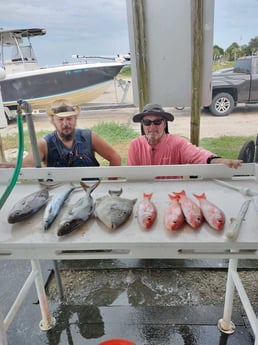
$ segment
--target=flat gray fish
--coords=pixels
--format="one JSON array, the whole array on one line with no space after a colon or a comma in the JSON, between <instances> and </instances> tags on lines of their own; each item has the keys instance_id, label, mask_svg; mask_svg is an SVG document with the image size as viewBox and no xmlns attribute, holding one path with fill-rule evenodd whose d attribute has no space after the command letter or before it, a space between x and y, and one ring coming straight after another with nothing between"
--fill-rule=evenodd
<instances>
[{"instance_id":1,"label":"flat gray fish","mask_svg":"<svg viewBox=\"0 0 258 345\"><path fill-rule=\"evenodd\" d=\"M60 210L70 195L74 190L74 189L78 187L72 184L67 188L59 193L49 200L44 212L43 219L43 226L44 230L48 230L56 218Z\"/></svg>"},{"instance_id":2,"label":"flat gray fish","mask_svg":"<svg viewBox=\"0 0 258 345\"><path fill-rule=\"evenodd\" d=\"M94 214L103 224L107 226L107 228L112 229L112 230L117 228L126 222L130 216L132 212L137 199L129 200L131 199L122 198L119 196L123 193L121 188L120 191L109 191L109 195L107 195L97 199L96 202Z\"/></svg>"},{"instance_id":3,"label":"flat gray fish","mask_svg":"<svg viewBox=\"0 0 258 345\"><path fill-rule=\"evenodd\" d=\"M81 181L80 183L84 190L85 190L86 194L85 196L77 200L74 205L71 206L68 210L63 216L58 227L57 234L59 236L67 235L72 232L83 224L87 221L94 211L94 202L91 194L94 190L99 184L101 180L98 180L94 185L90 186L85 183Z\"/></svg>"},{"instance_id":4,"label":"flat gray fish","mask_svg":"<svg viewBox=\"0 0 258 345\"><path fill-rule=\"evenodd\" d=\"M35 192L23 198L16 203L15 203L10 212L8 216L8 223L12 224L23 221L29 218L41 209L46 203L49 197L49 193L47 188L43 189Z\"/></svg>"}]
</instances>

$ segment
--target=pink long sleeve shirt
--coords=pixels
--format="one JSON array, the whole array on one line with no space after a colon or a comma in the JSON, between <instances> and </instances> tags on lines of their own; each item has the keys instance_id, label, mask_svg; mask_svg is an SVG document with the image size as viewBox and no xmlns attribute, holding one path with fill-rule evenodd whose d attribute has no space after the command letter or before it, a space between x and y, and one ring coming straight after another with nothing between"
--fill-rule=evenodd
<instances>
[{"instance_id":1,"label":"pink long sleeve shirt","mask_svg":"<svg viewBox=\"0 0 258 345\"><path fill-rule=\"evenodd\" d=\"M157 144L152 146L148 143L144 135L132 140L129 146L128 150L127 165L165 165L188 164L206 164L208 158L214 155L212 152L203 149L192 144L186 139L176 135L168 134L164 134L161 141Z\"/></svg>"}]
</instances>

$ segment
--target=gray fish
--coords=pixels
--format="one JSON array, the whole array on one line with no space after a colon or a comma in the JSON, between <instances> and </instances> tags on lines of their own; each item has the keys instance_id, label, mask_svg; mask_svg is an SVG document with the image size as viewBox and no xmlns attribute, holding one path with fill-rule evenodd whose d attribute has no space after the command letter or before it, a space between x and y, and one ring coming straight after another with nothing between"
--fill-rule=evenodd
<instances>
[{"instance_id":1,"label":"gray fish","mask_svg":"<svg viewBox=\"0 0 258 345\"><path fill-rule=\"evenodd\" d=\"M94 213L97 218L110 229L116 229L127 221L131 214L135 203L136 203L137 199L129 200L131 199L122 198L119 196L123 193L121 188L120 191L109 191L109 195L107 195L97 199Z\"/></svg>"},{"instance_id":2,"label":"gray fish","mask_svg":"<svg viewBox=\"0 0 258 345\"><path fill-rule=\"evenodd\" d=\"M12 224L23 221L27 219L33 215L43 207L46 203L49 197L49 193L47 188L46 187L45 189L35 192L23 198L16 203L12 208L8 216L8 223Z\"/></svg>"},{"instance_id":3,"label":"gray fish","mask_svg":"<svg viewBox=\"0 0 258 345\"><path fill-rule=\"evenodd\" d=\"M63 216L60 223L57 231L57 235L60 236L66 235L70 233L86 222L94 211L94 202L91 194L95 188L99 185L100 181L99 179L94 185L90 186L83 182L80 182L81 186L85 189L86 195L75 202L75 204L70 207L67 212Z\"/></svg>"},{"instance_id":4,"label":"gray fish","mask_svg":"<svg viewBox=\"0 0 258 345\"><path fill-rule=\"evenodd\" d=\"M77 187L72 184L69 187L60 193L56 195L51 199L49 201L45 209L43 217L43 226L44 230L47 230L51 226L58 214L63 205L70 195L74 190Z\"/></svg>"}]
</instances>

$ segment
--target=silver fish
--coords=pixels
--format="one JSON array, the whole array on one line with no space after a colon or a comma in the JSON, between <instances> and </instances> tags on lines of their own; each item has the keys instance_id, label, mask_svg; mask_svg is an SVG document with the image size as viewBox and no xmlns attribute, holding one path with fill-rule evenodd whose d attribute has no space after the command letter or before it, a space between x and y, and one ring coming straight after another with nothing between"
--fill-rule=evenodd
<instances>
[{"instance_id":1,"label":"silver fish","mask_svg":"<svg viewBox=\"0 0 258 345\"><path fill-rule=\"evenodd\" d=\"M44 189L39 191L37 191L23 198L16 203L12 208L8 216L8 223L12 224L26 220L42 208L46 203L49 197L49 193L47 188Z\"/></svg>"},{"instance_id":2,"label":"silver fish","mask_svg":"<svg viewBox=\"0 0 258 345\"><path fill-rule=\"evenodd\" d=\"M74 205L71 206L68 210L63 216L60 223L57 231L57 235L60 236L66 235L72 232L87 221L91 215L94 211L94 202L91 194L95 188L99 185L100 181L99 179L94 185L90 186L83 182L80 183L87 195L77 200Z\"/></svg>"},{"instance_id":3,"label":"silver fish","mask_svg":"<svg viewBox=\"0 0 258 345\"><path fill-rule=\"evenodd\" d=\"M45 209L43 217L43 226L44 230L46 230L50 228L50 227L54 221L63 205L75 188L77 188L75 185L71 184L71 186L60 193L56 195L51 199L49 201Z\"/></svg>"},{"instance_id":4,"label":"silver fish","mask_svg":"<svg viewBox=\"0 0 258 345\"><path fill-rule=\"evenodd\" d=\"M115 229L117 228L127 221L131 214L135 203L136 203L137 199L130 200L130 199L121 198L120 196L122 193L122 189L119 191L109 191L109 195L107 195L97 199L94 213L97 218L105 225L110 229Z\"/></svg>"}]
</instances>

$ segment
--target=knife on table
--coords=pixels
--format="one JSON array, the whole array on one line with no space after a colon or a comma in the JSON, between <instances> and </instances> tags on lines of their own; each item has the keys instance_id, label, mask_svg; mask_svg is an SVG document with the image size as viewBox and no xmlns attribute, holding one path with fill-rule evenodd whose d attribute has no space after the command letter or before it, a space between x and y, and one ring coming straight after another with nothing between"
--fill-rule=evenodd
<instances>
[{"instance_id":1,"label":"knife on table","mask_svg":"<svg viewBox=\"0 0 258 345\"><path fill-rule=\"evenodd\" d=\"M226 237L231 240L236 240L238 236L240 229L242 223L244 219L251 201L250 199L248 200L246 200L242 205L236 218L231 218L229 228L226 233Z\"/></svg>"}]
</instances>

